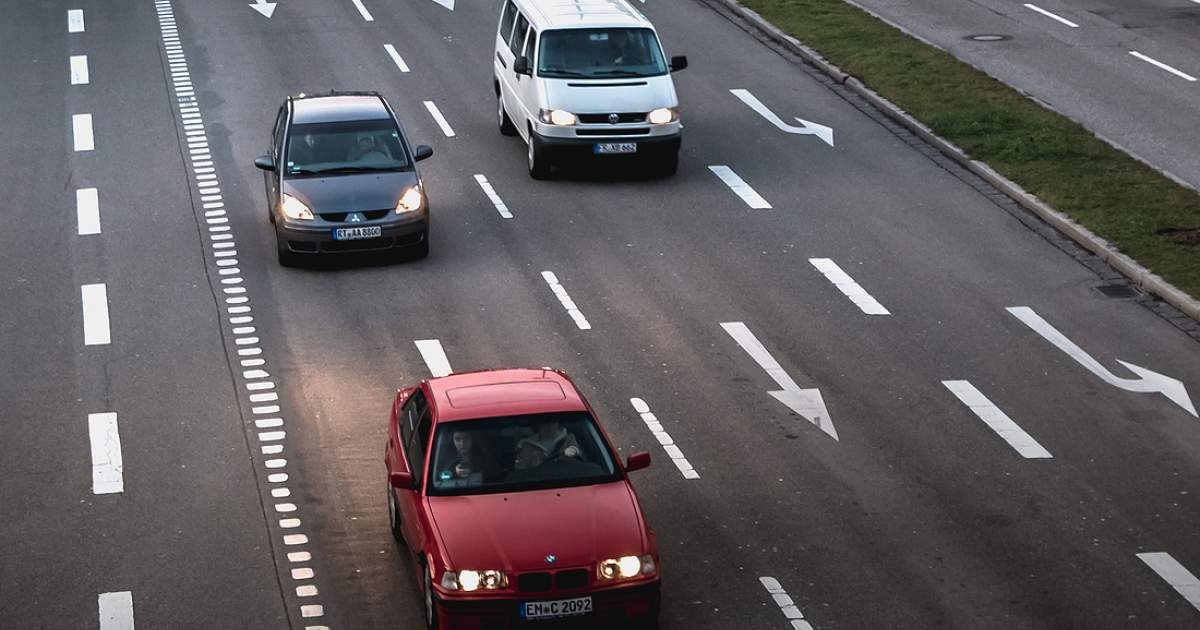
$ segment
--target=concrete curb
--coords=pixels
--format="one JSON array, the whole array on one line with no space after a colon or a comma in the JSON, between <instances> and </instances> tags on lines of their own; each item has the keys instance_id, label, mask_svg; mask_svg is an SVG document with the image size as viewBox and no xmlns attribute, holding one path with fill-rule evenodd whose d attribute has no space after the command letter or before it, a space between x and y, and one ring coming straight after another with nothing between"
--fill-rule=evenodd
<instances>
[{"instance_id":1,"label":"concrete curb","mask_svg":"<svg viewBox=\"0 0 1200 630\"><path fill-rule=\"evenodd\" d=\"M973 159L955 145L933 133L930 129L907 113L825 59L816 51L806 46L736 0L715 0L745 21L766 37L786 48L869 102L874 107L936 148L942 153L975 174L1056 229L1099 257L1128 278L1140 289L1167 302L1194 320L1200 321L1200 301L1168 283L1098 236L1040 200L984 163Z\"/></svg>"}]
</instances>

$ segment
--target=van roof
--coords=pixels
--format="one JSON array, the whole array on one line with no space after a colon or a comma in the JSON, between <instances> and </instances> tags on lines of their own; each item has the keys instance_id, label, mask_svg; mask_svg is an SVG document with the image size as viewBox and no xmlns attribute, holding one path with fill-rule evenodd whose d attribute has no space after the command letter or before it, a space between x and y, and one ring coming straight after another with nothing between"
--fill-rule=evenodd
<instances>
[{"instance_id":1,"label":"van roof","mask_svg":"<svg viewBox=\"0 0 1200 630\"><path fill-rule=\"evenodd\" d=\"M515 0L538 31L548 28L626 27L654 28L648 19L624 0Z\"/></svg>"}]
</instances>

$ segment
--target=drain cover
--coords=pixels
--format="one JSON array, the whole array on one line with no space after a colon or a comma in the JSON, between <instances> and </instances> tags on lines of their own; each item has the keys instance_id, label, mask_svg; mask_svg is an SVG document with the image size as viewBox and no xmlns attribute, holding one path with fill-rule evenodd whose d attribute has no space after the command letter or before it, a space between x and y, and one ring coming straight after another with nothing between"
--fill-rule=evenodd
<instances>
[{"instance_id":1,"label":"drain cover","mask_svg":"<svg viewBox=\"0 0 1200 630\"><path fill-rule=\"evenodd\" d=\"M1095 288L1100 292L1107 297L1114 298L1135 298L1137 294L1135 289L1128 285L1103 285Z\"/></svg>"},{"instance_id":2,"label":"drain cover","mask_svg":"<svg viewBox=\"0 0 1200 630\"><path fill-rule=\"evenodd\" d=\"M1011 39L1011 36L999 34L978 34L966 36L964 39L972 41L989 42L1003 41Z\"/></svg>"}]
</instances>

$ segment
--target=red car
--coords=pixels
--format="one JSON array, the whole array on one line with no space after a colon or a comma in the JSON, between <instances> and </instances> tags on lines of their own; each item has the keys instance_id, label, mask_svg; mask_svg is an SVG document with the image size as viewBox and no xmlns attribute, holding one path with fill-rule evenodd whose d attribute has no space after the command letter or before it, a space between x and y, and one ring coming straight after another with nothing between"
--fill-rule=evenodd
<instances>
[{"instance_id":1,"label":"red car","mask_svg":"<svg viewBox=\"0 0 1200 630\"><path fill-rule=\"evenodd\" d=\"M399 391L392 406L386 455L389 478L388 505L393 533L417 564L429 628L502 628L539 625L537 621L595 622L611 627L632 622L655 626L660 602L659 558L653 530L648 527L627 473L650 465L649 452L634 453L622 464L589 405L564 373L546 369L505 369L456 374L432 379Z\"/></svg>"}]
</instances>

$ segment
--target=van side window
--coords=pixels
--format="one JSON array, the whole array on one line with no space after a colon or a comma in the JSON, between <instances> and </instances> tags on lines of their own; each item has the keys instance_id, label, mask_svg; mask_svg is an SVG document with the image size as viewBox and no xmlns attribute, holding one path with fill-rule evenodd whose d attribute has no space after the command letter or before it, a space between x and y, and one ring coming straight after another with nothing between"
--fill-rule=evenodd
<instances>
[{"instance_id":1,"label":"van side window","mask_svg":"<svg viewBox=\"0 0 1200 630\"><path fill-rule=\"evenodd\" d=\"M529 25L527 19L522 15L518 14L518 17L513 36L511 39L510 46L512 53L516 56L520 56L523 50L525 37Z\"/></svg>"},{"instance_id":2,"label":"van side window","mask_svg":"<svg viewBox=\"0 0 1200 630\"><path fill-rule=\"evenodd\" d=\"M522 54L530 59L532 65L535 51L535 47L538 33L535 29L530 28L527 35L524 50Z\"/></svg>"},{"instance_id":3,"label":"van side window","mask_svg":"<svg viewBox=\"0 0 1200 630\"><path fill-rule=\"evenodd\" d=\"M498 34L507 45L511 39L514 23L517 12L516 5L510 0L505 5L502 14Z\"/></svg>"}]
</instances>

